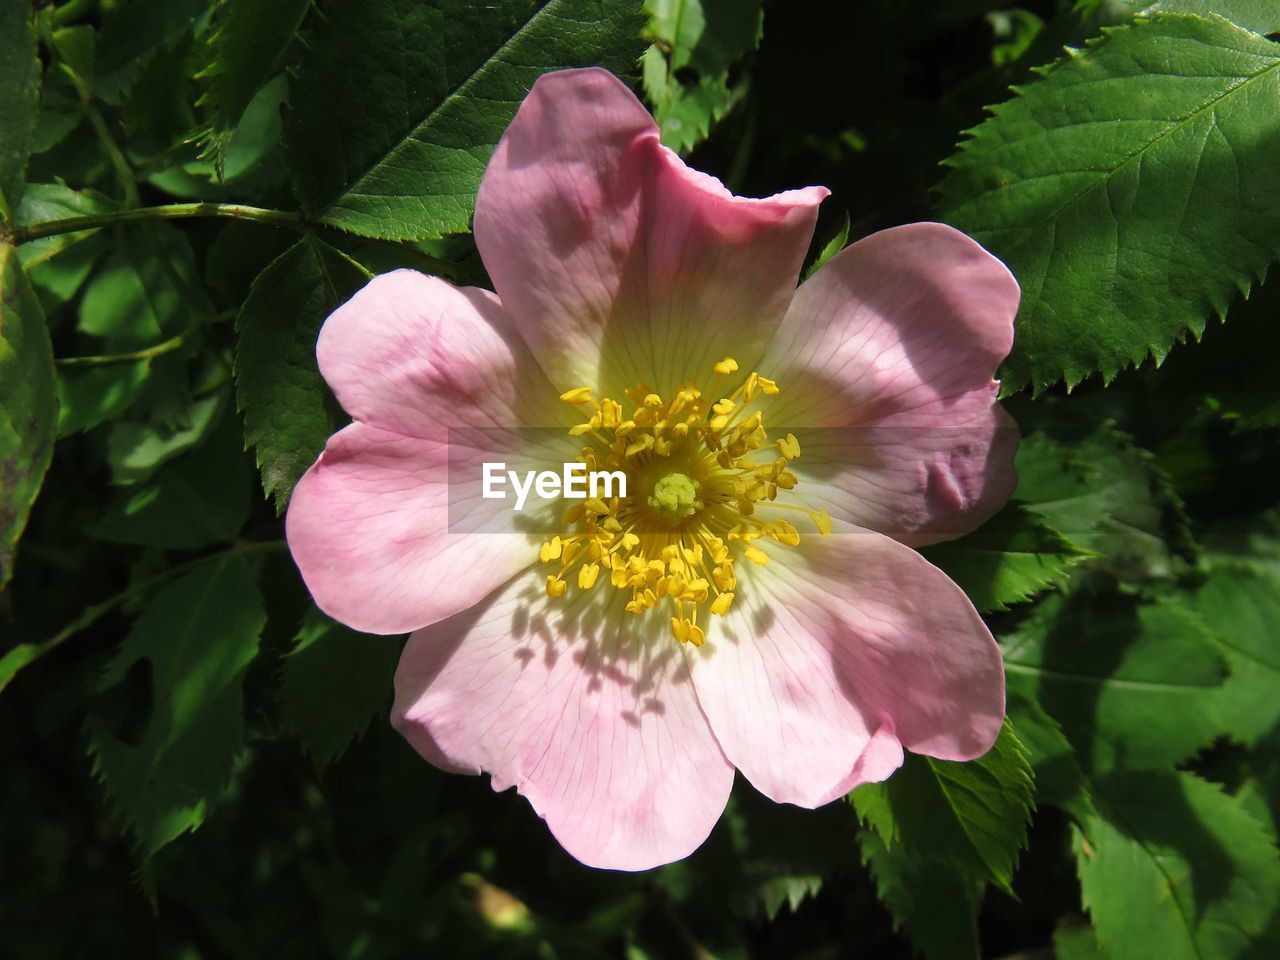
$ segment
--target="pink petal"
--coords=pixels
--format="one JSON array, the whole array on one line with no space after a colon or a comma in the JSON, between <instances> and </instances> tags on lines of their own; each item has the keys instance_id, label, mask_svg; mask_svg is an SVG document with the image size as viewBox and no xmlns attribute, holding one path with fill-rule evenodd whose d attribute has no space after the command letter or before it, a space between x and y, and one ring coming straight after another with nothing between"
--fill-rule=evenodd
<instances>
[{"instance_id":1,"label":"pink petal","mask_svg":"<svg viewBox=\"0 0 1280 960\"><path fill-rule=\"evenodd\" d=\"M795 429L804 455L795 464L806 500L819 495L833 516L916 545L960 535L978 526L1004 505L1017 483L1013 462L1018 437L1015 423L998 407L995 371L1011 347L1020 288L1005 266L967 236L943 224L919 223L877 232L842 251L800 288L764 363L767 374L782 383L783 392L769 410L771 424Z\"/></svg>"},{"instance_id":2,"label":"pink petal","mask_svg":"<svg viewBox=\"0 0 1280 960\"><path fill-rule=\"evenodd\" d=\"M343 407L353 418L396 433L445 440L449 428L495 428L537 423L561 424L555 392L508 321L496 295L476 288L460 288L413 270L401 269L374 278L327 319L317 340L319 368Z\"/></svg>"},{"instance_id":3,"label":"pink petal","mask_svg":"<svg viewBox=\"0 0 1280 960\"><path fill-rule=\"evenodd\" d=\"M554 72L540 78L520 108L489 164L476 201L475 235L484 263L516 325L558 387L596 386L613 391L643 380L660 390L679 385L687 375L707 376L710 366L732 350L746 363L757 357L788 306L825 189L808 188L761 200L735 198L713 178L693 171L659 142L658 130L644 107L620 81L602 69Z\"/></svg>"},{"instance_id":4,"label":"pink petal","mask_svg":"<svg viewBox=\"0 0 1280 960\"><path fill-rule=\"evenodd\" d=\"M551 432L520 429L523 424L563 424L564 413L549 382L507 320L496 296L484 290L456 287L411 270L399 270L375 278L326 320L317 343L320 370L356 424L331 438L323 454L298 483L291 500L286 529L291 552L317 604L335 618L365 632L398 633L422 627L473 604L533 560L535 548L528 536L516 532L509 502L480 499L481 463L534 460L519 466L546 469L574 455L574 443L558 428L553 435L563 449L550 450Z\"/></svg>"},{"instance_id":5,"label":"pink petal","mask_svg":"<svg viewBox=\"0 0 1280 960\"><path fill-rule=\"evenodd\" d=\"M484 448L467 449L456 436L453 442L409 437L357 422L331 437L322 455L295 486L285 522L289 549L316 604L333 618L363 632L390 634L414 630L466 609L534 560L538 546L526 536L492 525L476 524L476 507L494 511L494 524L512 515L506 501L470 502L459 486L450 484L450 471L466 468L469 475L479 475L478 461L496 458Z\"/></svg>"},{"instance_id":6,"label":"pink petal","mask_svg":"<svg viewBox=\"0 0 1280 960\"><path fill-rule=\"evenodd\" d=\"M831 801L861 783L882 780L902 763L902 747L944 759L970 759L987 751L998 735L1004 712L1003 668L998 646L962 591L916 552L880 534L864 531L804 538L794 555L775 547L769 566L745 571L735 606L708 634L707 646L690 654L698 698L726 755L760 791L776 801L812 807Z\"/></svg>"},{"instance_id":7,"label":"pink petal","mask_svg":"<svg viewBox=\"0 0 1280 960\"><path fill-rule=\"evenodd\" d=\"M682 658L671 637L637 629L639 619L623 613L615 591L595 591L548 603L535 577L519 577L477 607L412 635L397 670L393 722L425 758L448 771L491 774L495 791L517 786L568 852L589 866L638 871L685 857L703 842L725 807L734 775L699 707Z\"/></svg>"}]
</instances>

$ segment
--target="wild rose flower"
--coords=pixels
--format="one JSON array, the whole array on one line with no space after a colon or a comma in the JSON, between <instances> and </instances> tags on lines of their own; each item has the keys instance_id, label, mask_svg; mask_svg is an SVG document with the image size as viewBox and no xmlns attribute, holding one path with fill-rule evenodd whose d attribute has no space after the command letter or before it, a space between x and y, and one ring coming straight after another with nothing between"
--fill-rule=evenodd
<instances>
[{"instance_id":1,"label":"wild rose flower","mask_svg":"<svg viewBox=\"0 0 1280 960\"><path fill-rule=\"evenodd\" d=\"M1007 269L972 240L942 224L920 223L882 231L852 245L795 288L825 189L816 186L762 199L740 199L662 146L650 114L615 77L595 69L547 74L536 83L495 151L477 197L474 237L497 294L402 270L376 278L327 320L316 348L321 372L355 422L335 435L295 489L286 522L290 549L319 607L356 629L380 634L412 631L397 672L393 722L427 760L448 771L491 774L494 790L517 787L571 855L592 866L639 870L686 856L704 840L727 803L735 768L770 799L814 808L899 768L905 749L951 761L979 757L996 739L1005 709L999 649L962 590L912 548L976 528L1011 496L1016 428L996 403L995 369L1010 348L1019 289ZM541 534L461 532L450 524L451 459L476 468L482 443L456 460L467 430L536 438L520 453L554 470L557 455L626 474L629 496L560 502L538 514Z\"/></svg>"}]
</instances>

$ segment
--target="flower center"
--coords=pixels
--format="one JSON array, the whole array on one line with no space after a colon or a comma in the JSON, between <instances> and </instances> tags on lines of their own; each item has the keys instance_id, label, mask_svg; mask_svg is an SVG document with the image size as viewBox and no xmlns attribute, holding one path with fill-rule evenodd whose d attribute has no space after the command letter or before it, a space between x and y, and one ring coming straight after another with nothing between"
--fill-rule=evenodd
<instances>
[{"instance_id":1,"label":"flower center","mask_svg":"<svg viewBox=\"0 0 1280 960\"><path fill-rule=\"evenodd\" d=\"M654 487L653 492L647 502L674 526L704 508L704 504L697 499L700 483L685 474L676 472L663 476Z\"/></svg>"},{"instance_id":2,"label":"flower center","mask_svg":"<svg viewBox=\"0 0 1280 960\"><path fill-rule=\"evenodd\" d=\"M794 525L771 511L797 511L807 515L822 535L831 533L827 512L776 501L781 491L792 491L799 481L787 464L801 454L798 440L790 433L770 443L760 407L780 390L775 382L752 371L732 392L709 404L696 384L687 381L668 402L643 383L625 391L628 407L607 397L595 401L590 388L580 387L560 396L564 402L590 409L589 417L568 431L586 442L579 459L591 470L620 471L627 475L627 489L647 493L633 499L593 497L568 507L562 518L567 531L541 544L540 560L559 569L546 577L549 597L564 597L574 571L579 590L593 589L603 570L611 587L630 593L626 611L638 614L665 604L671 609L670 626L675 639L701 646L706 636L698 621L702 605L722 617L732 606L737 588L735 565L742 558L763 566L770 560L760 542L768 540L795 547L802 537ZM737 362L728 357L713 366L718 377L737 371Z\"/></svg>"}]
</instances>

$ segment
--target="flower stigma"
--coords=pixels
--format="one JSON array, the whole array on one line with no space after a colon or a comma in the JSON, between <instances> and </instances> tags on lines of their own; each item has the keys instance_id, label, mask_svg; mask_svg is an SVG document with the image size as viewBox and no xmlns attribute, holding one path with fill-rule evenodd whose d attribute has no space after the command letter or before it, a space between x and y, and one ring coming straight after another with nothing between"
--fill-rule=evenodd
<instances>
[{"instance_id":1,"label":"flower stigma","mask_svg":"<svg viewBox=\"0 0 1280 960\"><path fill-rule=\"evenodd\" d=\"M590 388L582 386L560 395L563 402L591 410L587 419L568 429L571 435L586 440L578 458L591 470L624 471L632 497L591 498L568 507L562 518L567 531L541 544L540 561L555 568L546 578L546 593L553 598L566 596L572 578L580 590L590 590L600 581L631 595L624 609L637 615L667 605L672 635L678 640L702 647L706 632L699 622L702 607L721 617L732 607L738 586L735 565L743 559L762 566L770 562L764 540L794 548L802 536L792 523L772 511L793 511L805 514L822 536L832 532L828 513L777 500L780 491L793 491L799 479L787 466L802 452L793 433L770 442L761 408L780 391L777 383L753 371L725 396L710 403L696 384L687 380L669 401L642 383L624 391L627 406L606 396L596 401ZM739 370L736 360L727 357L712 367L722 378Z\"/></svg>"}]
</instances>

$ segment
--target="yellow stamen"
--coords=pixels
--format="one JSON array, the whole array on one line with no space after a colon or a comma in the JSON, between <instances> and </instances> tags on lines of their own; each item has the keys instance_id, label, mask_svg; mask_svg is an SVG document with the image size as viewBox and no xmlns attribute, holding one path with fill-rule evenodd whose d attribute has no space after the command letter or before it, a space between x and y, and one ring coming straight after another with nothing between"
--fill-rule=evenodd
<instances>
[{"instance_id":1,"label":"yellow stamen","mask_svg":"<svg viewBox=\"0 0 1280 960\"><path fill-rule=\"evenodd\" d=\"M798 477L787 466L800 455L800 444L792 432L771 442L764 421L765 400L779 393L778 383L751 370L731 391L705 397L696 381L689 380L665 395L642 382L624 391L625 403L606 397L595 399L590 388L580 387L562 394L564 402L587 407L589 415L568 432L585 440L579 458L591 470L622 471L627 478L628 497L594 497L571 504L562 518L571 532L544 541L538 553L543 563L556 563L558 572L547 577L546 590L550 597L564 597L572 574L581 590L591 590L603 578L607 587L630 594L624 609L638 615L660 607L666 608L673 638L699 647L706 641L698 611L724 617L734 604L738 585L736 563L743 559L766 566L771 557L755 543L765 538L787 548L797 546L803 536L794 524L766 512L771 509L801 511L824 536L832 531L827 513L776 499L798 486ZM712 366L718 376L728 375L740 369L731 356Z\"/></svg>"}]
</instances>

